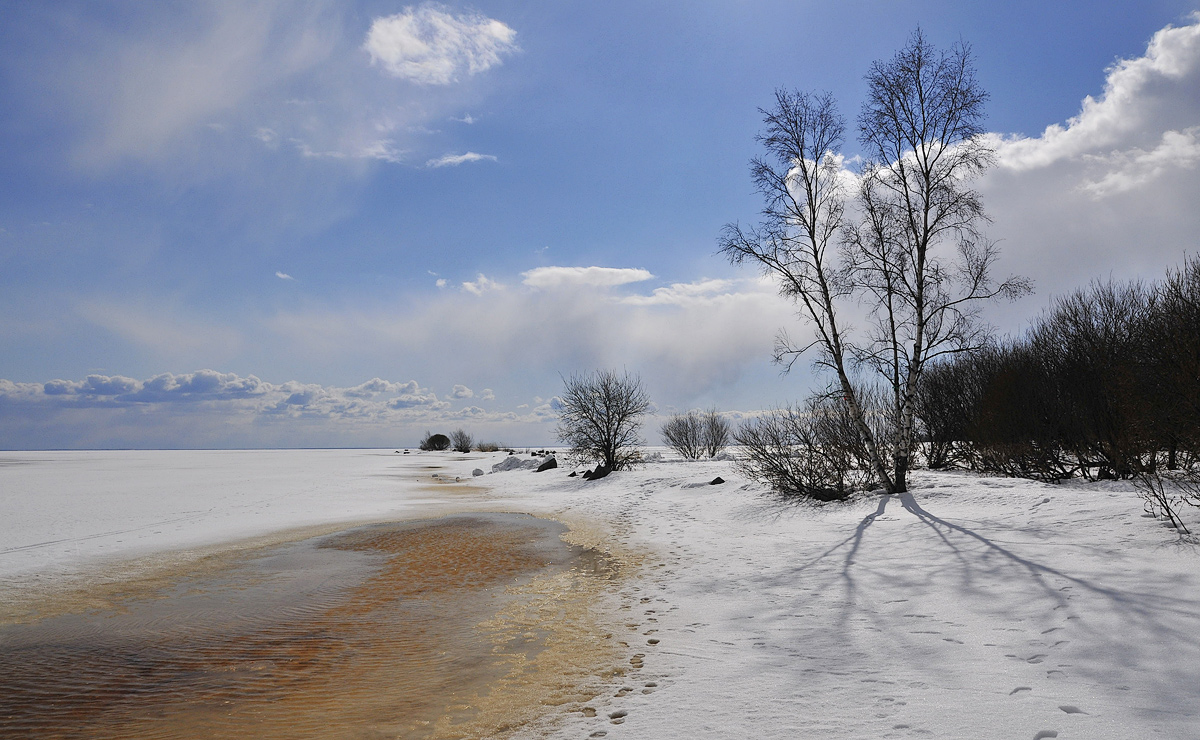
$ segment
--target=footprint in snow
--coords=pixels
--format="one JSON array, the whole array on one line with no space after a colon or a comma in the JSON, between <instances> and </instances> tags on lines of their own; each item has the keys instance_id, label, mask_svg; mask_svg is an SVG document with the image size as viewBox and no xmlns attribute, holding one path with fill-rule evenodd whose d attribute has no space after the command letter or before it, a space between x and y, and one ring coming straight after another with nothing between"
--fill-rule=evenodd
<instances>
[{"instance_id":1,"label":"footprint in snow","mask_svg":"<svg viewBox=\"0 0 1200 740\"><path fill-rule=\"evenodd\" d=\"M1058 738L1058 732L1053 730L1044 730L1039 732L1035 735L1033 740L1043 740L1049 738Z\"/></svg>"},{"instance_id":2,"label":"footprint in snow","mask_svg":"<svg viewBox=\"0 0 1200 740\"><path fill-rule=\"evenodd\" d=\"M1085 712L1077 707L1072 705L1060 705L1059 709L1065 713L1070 714L1089 714Z\"/></svg>"},{"instance_id":3,"label":"footprint in snow","mask_svg":"<svg viewBox=\"0 0 1200 740\"><path fill-rule=\"evenodd\" d=\"M614 724L620 724L624 722L628 712L624 710L620 710L609 714L610 721Z\"/></svg>"},{"instance_id":4,"label":"footprint in snow","mask_svg":"<svg viewBox=\"0 0 1200 740\"><path fill-rule=\"evenodd\" d=\"M1025 695L1033 690L1031 687L1024 686L1020 686L1015 688L1010 692L1010 696L1013 695Z\"/></svg>"}]
</instances>

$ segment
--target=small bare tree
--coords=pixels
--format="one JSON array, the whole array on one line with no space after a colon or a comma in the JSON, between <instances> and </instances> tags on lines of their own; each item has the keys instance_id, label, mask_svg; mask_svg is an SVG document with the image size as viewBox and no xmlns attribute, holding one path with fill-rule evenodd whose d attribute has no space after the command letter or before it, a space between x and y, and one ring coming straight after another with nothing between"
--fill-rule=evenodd
<instances>
[{"instance_id":1,"label":"small bare tree","mask_svg":"<svg viewBox=\"0 0 1200 740\"><path fill-rule=\"evenodd\" d=\"M660 432L666 443L686 460L697 460L705 453L705 426L703 420L693 411L686 414L677 414L670 417L662 426Z\"/></svg>"},{"instance_id":2,"label":"small bare tree","mask_svg":"<svg viewBox=\"0 0 1200 740\"><path fill-rule=\"evenodd\" d=\"M701 418L703 429L702 437L705 453L710 458L715 457L723 451L730 443L732 432L730 424L714 407L703 413Z\"/></svg>"},{"instance_id":3,"label":"small bare tree","mask_svg":"<svg viewBox=\"0 0 1200 740\"><path fill-rule=\"evenodd\" d=\"M612 471L624 469L640 458L637 446L643 443L639 435L641 420L649 409L650 402L638 376L625 372L619 375L613 370L601 370L587 375L576 375L564 380L564 391L559 412L558 438L570 447L570 455L584 459L593 460Z\"/></svg>"},{"instance_id":4,"label":"small bare tree","mask_svg":"<svg viewBox=\"0 0 1200 740\"><path fill-rule=\"evenodd\" d=\"M450 436L451 444L453 450L458 452L465 453L470 452L474 443L472 436L461 428L454 430Z\"/></svg>"}]
</instances>

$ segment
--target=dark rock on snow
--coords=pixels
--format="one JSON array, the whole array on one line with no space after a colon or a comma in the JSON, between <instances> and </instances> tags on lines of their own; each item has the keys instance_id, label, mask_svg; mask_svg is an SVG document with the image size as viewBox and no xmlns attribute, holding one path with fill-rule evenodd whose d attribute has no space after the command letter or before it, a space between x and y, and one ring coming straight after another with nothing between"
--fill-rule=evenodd
<instances>
[{"instance_id":1,"label":"dark rock on snow","mask_svg":"<svg viewBox=\"0 0 1200 740\"><path fill-rule=\"evenodd\" d=\"M534 472L541 472L552 469L557 468L558 464L555 457L550 457L539 465Z\"/></svg>"},{"instance_id":2,"label":"dark rock on snow","mask_svg":"<svg viewBox=\"0 0 1200 740\"><path fill-rule=\"evenodd\" d=\"M587 480L596 480L605 477L611 473L611 469L603 465L598 465L595 470L584 473L583 477Z\"/></svg>"}]
</instances>

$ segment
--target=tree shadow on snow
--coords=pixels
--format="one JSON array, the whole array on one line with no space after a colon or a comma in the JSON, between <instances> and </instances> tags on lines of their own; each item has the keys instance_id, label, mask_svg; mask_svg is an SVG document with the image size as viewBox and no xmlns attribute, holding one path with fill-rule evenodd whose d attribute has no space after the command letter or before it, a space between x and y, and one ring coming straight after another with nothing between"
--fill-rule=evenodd
<instances>
[{"instance_id":1,"label":"tree shadow on snow","mask_svg":"<svg viewBox=\"0 0 1200 740\"><path fill-rule=\"evenodd\" d=\"M833 627L844 634L864 627L890 635L898 649L911 648L915 656L928 651L907 623L888 613L887 605L903 603L912 610L937 611L940 598L953 597L953 609L965 608L1001 629L1023 621L1028 636L1039 637L1061 627L1040 630L1048 624L1070 624L1075 639L1086 642L1075 654L1085 656L1086 664L1071 669L1109 687L1126 682L1129 670L1142 668L1141 678L1153 684L1163 704L1178 703L1194 708L1200 685L1200 673L1181 656L1200 656L1200 601L1190 590L1172 594L1174 583L1121 586L1134 578L1153 578L1153 573L1134 575L1114 561L1111 570L1087 577L1070 573L1071 562L1067 559L1051 564L1051 558L1030 556L1028 550L1055 546L1054 542L1007 544L924 509L911 493L881 496L877 508L859 521L852 532L813 557L781 574L776 583L817 582L811 591L841 602ZM911 526L874 533L872 529L894 499L935 536L931 543L915 543ZM1088 563L1105 562L1092 553ZM902 559L908 555L914 560L907 568ZM1029 537L1032 528L1014 530ZM1084 543L1068 543L1078 551Z\"/></svg>"}]
</instances>

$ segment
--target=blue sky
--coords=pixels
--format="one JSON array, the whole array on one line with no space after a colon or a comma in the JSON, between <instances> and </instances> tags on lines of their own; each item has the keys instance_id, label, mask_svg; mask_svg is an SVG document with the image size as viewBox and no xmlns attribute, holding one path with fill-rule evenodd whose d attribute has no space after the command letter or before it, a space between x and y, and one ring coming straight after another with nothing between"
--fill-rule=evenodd
<instances>
[{"instance_id":1,"label":"blue sky","mask_svg":"<svg viewBox=\"0 0 1200 740\"><path fill-rule=\"evenodd\" d=\"M999 269L1033 277L1037 294L989 314L1001 331L1016 331L1053 296L1096 278L1158 275L1196 247L1200 109L1200 22L1195 1L1080 3L825 2L557 3L214 2L0 2L0 397L0 447L410 446L424 429L464 427L514 445L552 442L553 399L564 375L608 365L640 372L661 412L704 406L746 412L798 398L814 382L803 366L784 379L768 361L775 330L798 326L788 307L748 269L730 267L713 253L723 223L754 220L760 206L747 174L761 115L777 87L832 91L852 122L870 61L890 57L918 24L939 47L965 40L974 50L1000 160L980 185L1005 257Z\"/></svg>"}]
</instances>

